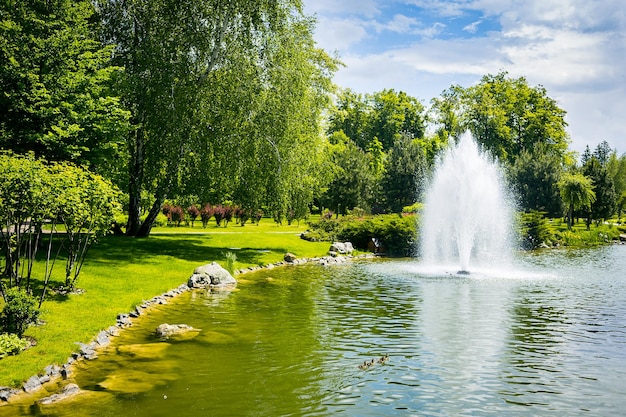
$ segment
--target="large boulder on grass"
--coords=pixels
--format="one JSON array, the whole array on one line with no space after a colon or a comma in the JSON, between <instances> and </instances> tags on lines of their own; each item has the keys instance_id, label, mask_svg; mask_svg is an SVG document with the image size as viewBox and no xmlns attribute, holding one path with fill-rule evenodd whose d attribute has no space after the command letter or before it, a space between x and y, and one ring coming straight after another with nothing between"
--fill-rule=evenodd
<instances>
[{"instance_id":1,"label":"large boulder on grass","mask_svg":"<svg viewBox=\"0 0 626 417\"><path fill-rule=\"evenodd\" d=\"M334 242L331 246L329 250L330 255L331 254L336 254L347 255L351 254L354 250L354 248L351 242Z\"/></svg>"},{"instance_id":2,"label":"large boulder on grass","mask_svg":"<svg viewBox=\"0 0 626 417\"><path fill-rule=\"evenodd\" d=\"M236 285L236 281L231 274L217 263L213 261L213 263L204 265L196 268L189 279L187 284L189 288L208 288L206 287L216 288L227 287Z\"/></svg>"}]
</instances>

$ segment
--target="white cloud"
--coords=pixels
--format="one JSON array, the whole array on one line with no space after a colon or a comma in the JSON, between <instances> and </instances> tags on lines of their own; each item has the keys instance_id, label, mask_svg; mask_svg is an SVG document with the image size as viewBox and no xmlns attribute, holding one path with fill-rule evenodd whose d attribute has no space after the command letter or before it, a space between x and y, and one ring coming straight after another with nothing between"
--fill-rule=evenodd
<instances>
[{"instance_id":1,"label":"white cloud","mask_svg":"<svg viewBox=\"0 0 626 417\"><path fill-rule=\"evenodd\" d=\"M365 26L361 21L350 19L324 18L319 18L315 33L315 38L319 46L329 51L344 51L348 49L353 45L362 41L369 36Z\"/></svg>"},{"instance_id":2,"label":"white cloud","mask_svg":"<svg viewBox=\"0 0 626 417\"><path fill-rule=\"evenodd\" d=\"M402 33L413 33L416 27L422 26L421 24L417 19L400 14L396 14L390 22L386 26L387 29L393 32Z\"/></svg>"},{"instance_id":3,"label":"white cloud","mask_svg":"<svg viewBox=\"0 0 626 417\"><path fill-rule=\"evenodd\" d=\"M476 33L480 24L482 23L482 20L478 20L464 27L463 30L470 33Z\"/></svg>"},{"instance_id":4,"label":"white cloud","mask_svg":"<svg viewBox=\"0 0 626 417\"><path fill-rule=\"evenodd\" d=\"M544 79L543 83L561 87L568 85L572 88L604 88L609 80L614 79L617 74L613 62L604 60L603 51L607 41L605 34L586 34L578 32L546 29L548 28L524 26L520 27L518 31L505 34L507 40L501 49L502 54L510 60L518 73L526 74L537 79Z\"/></svg>"}]
</instances>

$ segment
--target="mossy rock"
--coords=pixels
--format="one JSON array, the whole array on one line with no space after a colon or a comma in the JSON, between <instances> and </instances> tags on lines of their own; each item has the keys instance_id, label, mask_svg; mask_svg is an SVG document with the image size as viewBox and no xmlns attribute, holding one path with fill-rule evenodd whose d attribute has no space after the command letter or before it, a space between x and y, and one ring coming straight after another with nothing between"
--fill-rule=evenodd
<instances>
[{"instance_id":1,"label":"mossy rock","mask_svg":"<svg viewBox=\"0 0 626 417\"><path fill-rule=\"evenodd\" d=\"M142 370L126 369L122 369L107 376L104 381L100 382L98 386L109 391L111 391L128 394L133 394L150 391L157 386L178 378L175 374L160 373L146 372Z\"/></svg>"},{"instance_id":2,"label":"mossy rock","mask_svg":"<svg viewBox=\"0 0 626 417\"><path fill-rule=\"evenodd\" d=\"M235 339L232 335L216 331L205 331L199 339L205 342L212 344L222 345L233 344L235 341Z\"/></svg>"},{"instance_id":3,"label":"mossy rock","mask_svg":"<svg viewBox=\"0 0 626 417\"><path fill-rule=\"evenodd\" d=\"M111 403L116 400L112 393L101 391L82 390L77 393L59 401L48 404L43 404L36 401L35 406L41 415L69 415L71 414L66 414L61 410L68 410L66 411L83 409L87 407L99 408L103 405ZM31 415L29 413L23 415Z\"/></svg>"},{"instance_id":4,"label":"mossy rock","mask_svg":"<svg viewBox=\"0 0 626 417\"><path fill-rule=\"evenodd\" d=\"M136 359L162 359L165 355L165 351L171 346L169 343L157 342L159 343L137 344L124 345L117 347L117 352L122 355L129 356Z\"/></svg>"}]
</instances>

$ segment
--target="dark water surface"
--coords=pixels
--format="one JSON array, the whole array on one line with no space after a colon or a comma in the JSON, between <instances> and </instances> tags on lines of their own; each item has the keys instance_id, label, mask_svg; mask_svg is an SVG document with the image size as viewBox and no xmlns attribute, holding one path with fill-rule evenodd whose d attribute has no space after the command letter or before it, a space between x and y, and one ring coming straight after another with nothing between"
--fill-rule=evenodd
<instances>
[{"instance_id":1,"label":"dark water surface","mask_svg":"<svg viewBox=\"0 0 626 417\"><path fill-rule=\"evenodd\" d=\"M487 416L619 416L626 411L626 246L613 246L594 250L554 251L520 255L519 265L508 271L477 273L467 276L424 272L415 261L375 261L328 267L310 265L280 268L242 276L237 290L229 293L190 292L157 309L121 335L97 360L76 365L73 380L85 391L71 400L48 406L14 405L0 407L0 415L101 416ZM154 329L161 323L186 323L202 331L162 343L152 336ZM390 360L361 370L358 365L387 354Z\"/></svg>"}]
</instances>

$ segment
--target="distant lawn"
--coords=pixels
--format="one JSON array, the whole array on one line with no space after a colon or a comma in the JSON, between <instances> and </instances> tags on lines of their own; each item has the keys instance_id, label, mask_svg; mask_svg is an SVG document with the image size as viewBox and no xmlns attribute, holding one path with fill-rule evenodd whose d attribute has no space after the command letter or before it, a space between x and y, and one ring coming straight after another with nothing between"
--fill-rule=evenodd
<instances>
[{"instance_id":1,"label":"distant lawn","mask_svg":"<svg viewBox=\"0 0 626 417\"><path fill-rule=\"evenodd\" d=\"M77 351L76 342L89 342L101 330L115 324L117 314L129 312L135 305L186 282L195 267L215 261L225 266L225 254L230 251L236 255L235 269L242 269L250 266L263 265L281 261L286 252L291 252L300 257L313 257L326 255L329 243L312 243L299 238L299 234L306 229L306 223L278 226L270 219L263 219L259 225L248 224L243 227L234 223L218 228L212 223L204 230L198 221L194 227L167 227L155 228L149 238L139 239L115 236L106 237L90 250L76 287L86 290L83 295L53 296L42 305L44 325L29 328L25 335L37 339L37 345L18 355L0 359L0 386L18 386L32 375L42 372L46 365L65 363L72 352ZM62 282L63 264L56 264L54 287Z\"/></svg>"},{"instance_id":2,"label":"distant lawn","mask_svg":"<svg viewBox=\"0 0 626 417\"><path fill-rule=\"evenodd\" d=\"M552 237L553 243L557 243L562 246L575 247L599 246L611 243L619 239L620 234L625 230L624 226L617 226L613 221L597 224L593 221L588 230L585 219L580 219L573 224L572 231L568 230L566 222L561 218L548 220L548 228Z\"/></svg>"}]
</instances>

